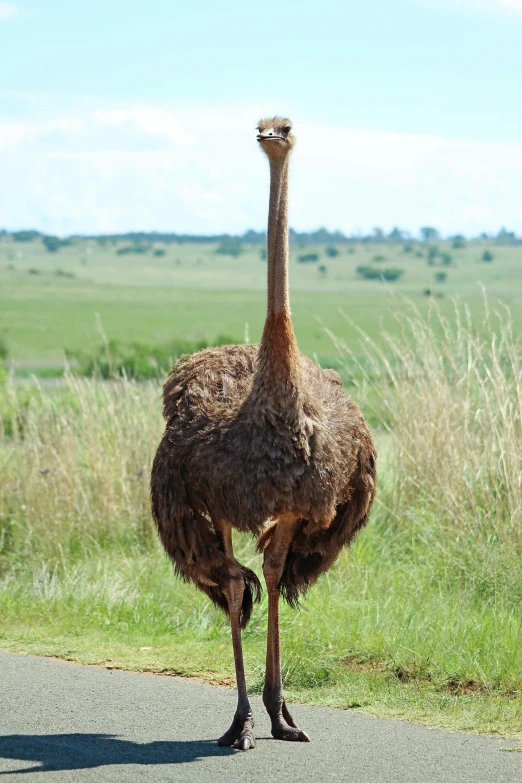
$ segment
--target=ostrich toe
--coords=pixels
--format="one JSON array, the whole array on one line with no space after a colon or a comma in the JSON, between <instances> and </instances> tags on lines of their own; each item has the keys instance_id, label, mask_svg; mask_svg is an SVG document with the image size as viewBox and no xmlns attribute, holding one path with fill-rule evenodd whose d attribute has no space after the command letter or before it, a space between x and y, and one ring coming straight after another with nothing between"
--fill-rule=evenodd
<instances>
[{"instance_id":1,"label":"ostrich toe","mask_svg":"<svg viewBox=\"0 0 522 783\"><path fill-rule=\"evenodd\" d=\"M230 727L225 734L217 740L219 746L229 747L231 746L239 750L247 750L255 748L256 744L253 728L254 724L252 713L248 713L246 718L235 717Z\"/></svg>"},{"instance_id":2,"label":"ostrich toe","mask_svg":"<svg viewBox=\"0 0 522 783\"><path fill-rule=\"evenodd\" d=\"M283 722L277 724L272 726L272 736L276 739L287 741L300 742L311 742L310 737L303 731L296 727L290 726Z\"/></svg>"}]
</instances>

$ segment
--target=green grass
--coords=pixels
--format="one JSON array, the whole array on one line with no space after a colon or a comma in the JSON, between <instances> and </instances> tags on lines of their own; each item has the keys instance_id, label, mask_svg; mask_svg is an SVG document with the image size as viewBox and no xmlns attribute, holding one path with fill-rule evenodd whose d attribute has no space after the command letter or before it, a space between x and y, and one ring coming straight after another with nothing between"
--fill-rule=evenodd
<instances>
[{"instance_id":1,"label":"green grass","mask_svg":"<svg viewBox=\"0 0 522 783\"><path fill-rule=\"evenodd\" d=\"M354 396L373 417L379 455L379 489L373 518L354 544L309 594L298 613L285 607L282 614L284 680L290 698L416 720L432 725L522 737L522 491L520 481L522 473L522 375L520 343L503 311L499 322L483 308L477 329L468 325L462 308L460 326L450 325L435 311L428 321L402 313L393 334L374 345L368 341ZM233 663L228 622L200 593L176 580L157 542L148 507L147 472L162 429L158 383L106 382L69 377L54 387L7 382L0 393L0 647L114 666L192 675L231 683ZM262 688L267 602L263 599L244 635L249 687L258 694ZM241 561L260 569L251 542L235 539ZM339 342L340 361L357 362Z\"/></svg>"},{"instance_id":2,"label":"green grass","mask_svg":"<svg viewBox=\"0 0 522 783\"><path fill-rule=\"evenodd\" d=\"M165 343L178 337L213 339L224 332L243 342L246 330L251 342L259 340L265 315L266 263L260 259L259 248L249 248L237 258L215 254L216 244L165 245L166 255L116 255L117 246L101 246L92 241L80 240L56 253L48 253L39 241L18 244L4 238L0 243L0 337L7 342L10 358L20 373L49 374L51 367L61 367L63 349L80 350L100 343L99 321L108 338L146 343ZM451 297L457 295L477 313L481 305L480 281L487 287L490 298L511 304L518 330L522 327L522 247L492 247L494 262L481 263L482 244L471 244L464 249L452 250L452 267L428 267L425 247L423 258L403 251L403 245L357 245L354 252L340 244L338 257L326 258L324 246L291 247L290 273L293 317L300 350L328 365L336 358L323 324L355 345L357 331L342 318L341 309L372 337L377 338L383 330L397 329L389 310L397 307L391 297L406 295L425 313L429 303L423 292L428 287L445 297L439 301L444 312L452 311ZM404 268L403 278L391 284L358 279L356 267L371 264L381 269L390 266ZM297 255L310 251L319 253L319 264L298 264ZM435 273L443 268L448 277L445 283L434 283ZM327 275L319 274L317 266L326 263ZM386 261L372 262L375 255L383 255ZM70 278L55 274L59 270L75 277ZM40 274L28 274L32 268Z\"/></svg>"},{"instance_id":3,"label":"green grass","mask_svg":"<svg viewBox=\"0 0 522 783\"><path fill-rule=\"evenodd\" d=\"M414 719L432 725L522 737L522 699L520 695L520 618L508 595L497 595L495 601L483 602L480 593L454 583L449 572L432 567L425 551L422 563L389 563L398 552L393 546L377 547L382 526L377 521L310 595L301 611L282 609L283 666L285 686L289 698L309 703L360 709L374 714ZM234 671L228 622L201 596L174 579L169 565L158 551L120 555L105 553L51 570L43 566L27 573L4 577L0 594L1 610L0 647L114 667L201 677L232 684ZM250 692L262 692L267 606L264 598L243 637Z\"/></svg>"},{"instance_id":4,"label":"green grass","mask_svg":"<svg viewBox=\"0 0 522 783\"><path fill-rule=\"evenodd\" d=\"M100 286L88 283L80 285L70 281L48 282L39 279L12 283L0 292L0 305L2 324L11 356L38 367L40 361L59 362L64 349L78 350L101 342L98 318L109 338L148 343L167 343L173 336L194 339L205 337L212 339L221 333L231 334L238 342L243 342L247 324L250 341L257 342L261 335L266 310L265 295L262 291L173 289ZM334 354L332 343L322 328L322 322L333 329L347 331L340 309L353 314L355 305L363 313L366 325L375 333L378 325L393 322L386 310L386 304L371 296L357 297L346 294L315 294L298 292L292 298L293 318L301 349L311 355L315 353L327 356ZM354 338L356 330L350 329Z\"/></svg>"}]
</instances>

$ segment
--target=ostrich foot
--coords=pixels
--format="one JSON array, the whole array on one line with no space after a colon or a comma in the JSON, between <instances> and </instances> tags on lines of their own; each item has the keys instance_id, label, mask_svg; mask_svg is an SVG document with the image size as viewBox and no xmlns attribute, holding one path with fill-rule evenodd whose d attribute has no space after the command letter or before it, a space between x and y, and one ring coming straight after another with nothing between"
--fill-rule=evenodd
<instances>
[{"instance_id":1,"label":"ostrich foot","mask_svg":"<svg viewBox=\"0 0 522 783\"><path fill-rule=\"evenodd\" d=\"M283 720L281 719L276 722L273 722L271 731L273 738L281 740L299 742L311 742L310 737L305 732L294 726L289 725Z\"/></svg>"},{"instance_id":2,"label":"ostrich foot","mask_svg":"<svg viewBox=\"0 0 522 783\"><path fill-rule=\"evenodd\" d=\"M288 709L284 700L281 707L276 713L271 715L272 728L271 733L274 738L287 741L302 742L309 742L311 741L308 735L297 727Z\"/></svg>"},{"instance_id":3,"label":"ostrich foot","mask_svg":"<svg viewBox=\"0 0 522 783\"><path fill-rule=\"evenodd\" d=\"M256 744L253 728L254 722L252 714L249 712L245 718L235 716L230 727L224 735L218 739L217 743L221 746L233 747L239 750L247 750L255 748Z\"/></svg>"}]
</instances>

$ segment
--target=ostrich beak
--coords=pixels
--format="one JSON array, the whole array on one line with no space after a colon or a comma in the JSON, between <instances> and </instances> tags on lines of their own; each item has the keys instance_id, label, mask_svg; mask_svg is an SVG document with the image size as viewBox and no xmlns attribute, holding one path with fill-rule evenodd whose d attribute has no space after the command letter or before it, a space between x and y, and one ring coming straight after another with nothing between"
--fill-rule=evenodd
<instances>
[{"instance_id":1,"label":"ostrich beak","mask_svg":"<svg viewBox=\"0 0 522 783\"><path fill-rule=\"evenodd\" d=\"M257 142L276 141L286 141L287 139L283 132L276 129L271 128L260 132L257 137Z\"/></svg>"}]
</instances>

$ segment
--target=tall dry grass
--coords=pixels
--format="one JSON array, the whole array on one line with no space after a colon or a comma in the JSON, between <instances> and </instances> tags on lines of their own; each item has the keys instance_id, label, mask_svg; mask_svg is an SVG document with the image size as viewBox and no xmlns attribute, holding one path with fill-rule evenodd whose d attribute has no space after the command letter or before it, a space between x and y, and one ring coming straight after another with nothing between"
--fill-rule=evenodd
<instances>
[{"instance_id":1,"label":"tall dry grass","mask_svg":"<svg viewBox=\"0 0 522 783\"><path fill-rule=\"evenodd\" d=\"M477 558L481 558L485 568L500 555L507 565L512 560L519 573L519 559L522 552L522 354L520 338L514 332L511 316L507 307L492 312L485 299L481 321L474 322L468 310L456 302L452 320L445 319L435 304L425 319L410 305L405 305L396 317L397 329L394 334L385 334L379 346L362 335L367 347L363 364L340 339L334 338L341 355L349 367L357 366L360 374L353 379L371 403L374 413L389 436L390 444L380 503L396 529L443 551L456 567L478 571Z\"/></svg>"},{"instance_id":2,"label":"tall dry grass","mask_svg":"<svg viewBox=\"0 0 522 783\"><path fill-rule=\"evenodd\" d=\"M36 383L28 387L8 381L1 392L0 415L0 552L11 559L35 554L42 558L64 557L76 551L90 552L93 548L134 544L148 545L154 538L148 499L148 480L150 465L162 431L160 383L138 384L130 380L108 381L78 379L69 374L58 387L46 387Z\"/></svg>"}]
</instances>

